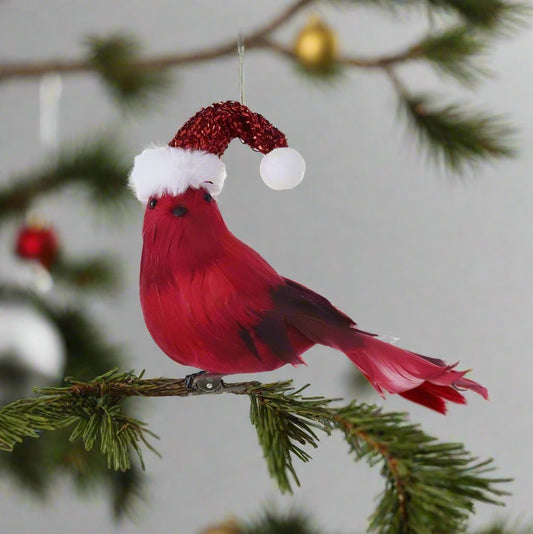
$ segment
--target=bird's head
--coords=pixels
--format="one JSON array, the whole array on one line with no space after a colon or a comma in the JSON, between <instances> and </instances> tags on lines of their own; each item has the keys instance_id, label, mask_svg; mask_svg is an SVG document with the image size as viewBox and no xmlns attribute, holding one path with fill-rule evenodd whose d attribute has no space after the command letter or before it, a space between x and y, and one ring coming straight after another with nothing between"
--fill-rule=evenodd
<instances>
[{"instance_id":1,"label":"bird's head","mask_svg":"<svg viewBox=\"0 0 533 534\"><path fill-rule=\"evenodd\" d=\"M144 246L160 257L171 255L174 260L180 264L193 266L197 263L205 264L215 258L228 231L214 198L206 189L189 187L183 193L175 195L165 194L158 196L151 196L146 204L143 229L143 236Z\"/></svg>"}]
</instances>

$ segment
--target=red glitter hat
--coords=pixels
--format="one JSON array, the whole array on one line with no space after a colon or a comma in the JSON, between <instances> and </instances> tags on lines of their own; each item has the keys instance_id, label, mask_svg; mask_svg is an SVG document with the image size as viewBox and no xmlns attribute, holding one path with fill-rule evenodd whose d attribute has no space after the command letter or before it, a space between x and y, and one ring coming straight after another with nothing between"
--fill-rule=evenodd
<instances>
[{"instance_id":1,"label":"red glitter hat","mask_svg":"<svg viewBox=\"0 0 533 534\"><path fill-rule=\"evenodd\" d=\"M233 138L239 138L253 149L265 155L260 163L260 173L263 180L270 188L279 190L293 188L302 181L305 170L305 162L298 152L288 147L285 135L276 128L261 115L253 112L247 107L237 102L228 101L214 104L203 109L187 121L170 142L168 146L147 148L135 158L134 166L130 174L129 183L140 201L146 203L150 197L166 194L179 195L190 187L196 188L203 187L213 195L218 195L222 189L226 174L225 166L220 158Z\"/></svg>"}]
</instances>

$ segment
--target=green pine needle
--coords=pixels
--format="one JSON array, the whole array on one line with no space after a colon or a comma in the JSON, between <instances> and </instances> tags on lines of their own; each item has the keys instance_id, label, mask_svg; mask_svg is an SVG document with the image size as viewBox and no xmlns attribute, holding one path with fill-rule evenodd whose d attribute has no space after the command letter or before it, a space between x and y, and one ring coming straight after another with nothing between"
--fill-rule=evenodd
<instances>
[{"instance_id":1,"label":"green pine needle","mask_svg":"<svg viewBox=\"0 0 533 534\"><path fill-rule=\"evenodd\" d=\"M314 448L318 447L318 438L313 428L329 432L329 422L316 417L315 410L319 408L325 408L331 401L318 397L302 398L299 391L291 391L291 382L258 386L258 395L254 395L255 391L251 391L250 399L251 403L250 414L251 423L255 426L260 444L263 450L269 473L277 482L281 492L291 492L291 478L299 487L300 483L293 465L293 456L304 462L308 462L312 458L303 447L308 445ZM298 413L294 410L295 402L298 407Z\"/></svg>"},{"instance_id":2,"label":"green pine needle","mask_svg":"<svg viewBox=\"0 0 533 534\"><path fill-rule=\"evenodd\" d=\"M318 447L318 430L328 435L335 429L343 433L355 460L365 459L369 465L378 467L385 480L385 488L370 521L370 530L382 534L410 533L415 534L454 533L463 531L476 502L499 504L499 497L506 494L498 485L509 480L491 477L492 461L478 461L459 443L440 443L398 413L383 413L374 406L354 403L334 408L332 399L302 396L303 389L293 391L290 382L269 384L248 383L233 385L232 392L249 395L251 403L250 414L270 473L282 491L291 491L291 482L299 483L293 460L310 461L309 449ZM83 444L86 450L99 450L110 470L121 471L129 470L135 457L142 463L142 446L153 450L147 439L151 435L144 424L122 414L120 400L128 396L167 395L190 395L183 380L163 379L144 379L131 373L110 371L86 383L72 381L69 387L40 389L40 398L18 401L0 409L0 443L5 450L9 450L24 437L36 437L41 430L69 428L71 442Z\"/></svg>"},{"instance_id":3,"label":"green pine needle","mask_svg":"<svg viewBox=\"0 0 533 534\"><path fill-rule=\"evenodd\" d=\"M67 355L67 366L64 373L68 376L75 376L82 380L89 380L97 373L103 373L111 367L116 366L122 359L120 347L105 341L100 328L86 313L79 309L72 308L63 310L55 310L49 309L48 311L61 334Z\"/></svg>"},{"instance_id":4,"label":"green pine needle","mask_svg":"<svg viewBox=\"0 0 533 534\"><path fill-rule=\"evenodd\" d=\"M108 468L117 471L126 471L132 467L132 454L136 455L144 468L141 446L147 447L150 451L156 452L148 441L147 436L157 437L145 428L144 423L123 414L117 399L109 396L83 398L74 394L64 394L64 388L47 388L45 396L35 399L24 399L7 405L0 409L0 450L10 451L26 437L38 438L40 431L46 430L50 431L74 426L69 438L73 443L80 439L86 450L90 451L96 447L106 459ZM116 380L117 375L114 371L96 378L94 382L104 384L108 381ZM120 374L121 379L129 376Z\"/></svg>"},{"instance_id":5,"label":"green pine needle","mask_svg":"<svg viewBox=\"0 0 533 534\"><path fill-rule=\"evenodd\" d=\"M397 13L403 9L412 9L424 6L432 17L440 11L456 15L456 19L478 29L497 34L509 34L517 29L525 26L532 11L531 6L524 1L502 0L329 0L330 3L342 3L356 5L364 4L381 8Z\"/></svg>"},{"instance_id":6,"label":"green pine needle","mask_svg":"<svg viewBox=\"0 0 533 534\"><path fill-rule=\"evenodd\" d=\"M483 34L465 26L456 26L436 35L430 35L416 47L417 55L419 54L433 64L433 66L443 73L453 77L466 85L473 85L482 78L489 75L489 71L476 63L476 59L488 49L488 39Z\"/></svg>"},{"instance_id":7,"label":"green pine needle","mask_svg":"<svg viewBox=\"0 0 533 534\"><path fill-rule=\"evenodd\" d=\"M123 162L123 158L117 151L116 140L104 137L69 149L63 149L57 156L41 167L18 176L14 176L0 192L0 222L10 217L19 216L29 208L34 200L42 196L59 190L67 186L74 185L81 186L88 190L91 198L96 206L111 206L115 207L118 201L123 201L132 197L126 186L129 165Z\"/></svg>"},{"instance_id":8,"label":"green pine needle","mask_svg":"<svg viewBox=\"0 0 533 534\"><path fill-rule=\"evenodd\" d=\"M500 519L480 529L475 531L475 534L533 534L533 524L520 524L516 523L512 526L509 521L505 521Z\"/></svg>"},{"instance_id":9,"label":"green pine needle","mask_svg":"<svg viewBox=\"0 0 533 534\"><path fill-rule=\"evenodd\" d=\"M137 41L131 36L122 33L103 38L92 36L87 38L86 42L89 49L89 60L101 75L102 79L112 95L121 106L133 106L146 105L150 100L152 96L160 94L166 90L170 84L170 80L166 72L159 70L140 68L137 63L140 55L140 47Z\"/></svg>"},{"instance_id":10,"label":"green pine needle","mask_svg":"<svg viewBox=\"0 0 533 534\"><path fill-rule=\"evenodd\" d=\"M126 471L110 472L110 477L112 497L112 509L115 520L119 520L126 516L130 517L134 516L135 508L139 501L143 497L145 480L143 474L135 464L132 468Z\"/></svg>"},{"instance_id":11,"label":"green pine needle","mask_svg":"<svg viewBox=\"0 0 533 534\"><path fill-rule=\"evenodd\" d=\"M97 435L87 435L87 445L81 440L69 441L73 428L79 421L73 418L70 428L57 429L53 432L43 431L39 428L55 428L52 424L46 425L47 416L39 418L39 404L33 406L36 411L33 415L29 413L10 415L10 407L5 408L4 417L0 417L0 435L4 436L2 449L7 450L14 446L13 452L0 452L0 472L8 476L24 490L35 496L43 498L52 493L53 481L59 475L72 479L77 490L81 493L97 490L110 492L109 504L114 517L119 520L132 514L138 500L142 496L144 473L139 471L135 449L118 451L122 456L122 463L131 465L131 470L114 472L108 469L108 453L102 454ZM32 292L0 286L0 299L11 301L22 301L34 306L55 323L64 341L67 359L66 373L89 379L97 372L103 372L119 363L120 350L104 340L98 327L83 311L73 309L59 310ZM121 412L127 417L130 410L129 401L121 401ZM131 436L126 435L124 439L129 440ZM33 436L40 439L26 439Z\"/></svg>"},{"instance_id":12,"label":"green pine needle","mask_svg":"<svg viewBox=\"0 0 533 534\"><path fill-rule=\"evenodd\" d=\"M342 408L331 408L330 400L319 397L302 397L301 391L291 391L288 383L257 386L249 391L252 403L251 413L271 476L275 478L282 491L290 491L289 476L298 483L292 460L295 455L304 461L309 461L309 454L301 448L307 445L317 447L318 440L314 430L319 429L329 434L334 427L343 433L355 458L366 459L370 466L379 466L387 484L370 522L370 530L383 534L411 533L430 534L437 532L459 532L463 530L475 501L498 504L498 497L506 494L495 485L509 480L487 477L492 468L491 461L479 462L458 443L439 443L432 437L422 432L418 426L407 422L403 413L382 413L373 406L353 403Z\"/></svg>"},{"instance_id":13,"label":"green pine needle","mask_svg":"<svg viewBox=\"0 0 533 534\"><path fill-rule=\"evenodd\" d=\"M468 24L486 31L505 34L518 28L524 25L530 12L530 8L527 4L523 3L506 0L422 0L433 7L455 12Z\"/></svg>"},{"instance_id":14,"label":"green pine needle","mask_svg":"<svg viewBox=\"0 0 533 534\"><path fill-rule=\"evenodd\" d=\"M272 510L265 510L259 517L239 526L237 530L239 534L323 534L314 525L312 519L304 513L300 511L294 510L284 513Z\"/></svg>"},{"instance_id":15,"label":"green pine needle","mask_svg":"<svg viewBox=\"0 0 533 534\"><path fill-rule=\"evenodd\" d=\"M117 265L113 261L106 257L97 257L78 260L68 260L61 256L54 261L51 267L51 274L57 281L80 290L89 291L102 291L108 293L116 291L120 282Z\"/></svg>"},{"instance_id":16,"label":"green pine needle","mask_svg":"<svg viewBox=\"0 0 533 534\"><path fill-rule=\"evenodd\" d=\"M466 167L470 167L487 160L515 156L511 138L514 131L501 116L495 116L482 112L471 111L459 104L451 104L443 106L436 103L434 98L426 95L410 96L403 95L400 102L401 108L407 115L412 126L416 129L420 143L426 146L429 153L438 163L446 164L454 171L462 172Z\"/></svg>"}]
</instances>

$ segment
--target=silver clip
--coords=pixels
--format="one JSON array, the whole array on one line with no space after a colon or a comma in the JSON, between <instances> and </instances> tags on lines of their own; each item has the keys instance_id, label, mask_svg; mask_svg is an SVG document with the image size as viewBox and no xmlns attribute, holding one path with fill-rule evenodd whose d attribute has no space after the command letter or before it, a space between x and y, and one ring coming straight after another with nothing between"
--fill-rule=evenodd
<instances>
[{"instance_id":1,"label":"silver clip","mask_svg":"<svg viewBox=\"0 0 533 534\"><path fill-rule=\"evenodd\" d=\"M222 389L223 385L222 377L215 375L209 375L203 376L201 375L194 378L194 388L197 393L214 393L218 392Z\"/></svg>"}]
</instances>

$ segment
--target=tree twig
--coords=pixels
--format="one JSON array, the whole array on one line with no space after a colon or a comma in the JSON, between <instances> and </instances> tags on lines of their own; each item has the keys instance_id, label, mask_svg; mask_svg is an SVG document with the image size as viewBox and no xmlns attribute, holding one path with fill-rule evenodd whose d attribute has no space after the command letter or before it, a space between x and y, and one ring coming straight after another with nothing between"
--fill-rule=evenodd
<instances>
[{"instance_id":1,"label":"tree twig","mask_svg":"<svg viewBox=\"0 0 533 534\"><path fill-rule=\"evenodd\" d=\"M88 61L80 60L50 60L52 61L17 63L8 63L0 64L0 82L13 78L30 78L37 77L51 72L70 74L95 71L96 67ZM236 53L239 39L232 39L230 41L188 53L163 55L134 62L132 66L139 69L150 70L158 70L168 67L200 62L222 57ZM277 15L265 25L242 37L242 41L248 50L255 48L264 48L262 40L289 20L299 11L315 0L298 0Z\"/></svg>"},{"instance_id":2,"label":"tree twig","mask_svg":"<svg viewBox=\"0 0 533 534\"><path fill-rule=\"evenodd\" d=\"M413 60L417 59L423 56L423 51L420 46L420 41L419 41L399 52L372 57L341 55L335 59L335 64L342 66L351 67L373 69L384 69L391 65ZM267 49L292 60L298 59L292 47L288 46L265 37L255 42L253 47Z\"/></svg>"},{"instance_id":3,"label":"tree twig","mask_svg":"<svg viewBox=\"0 0 533 534\"><path fill-rule=\"evenodd\" d=\"M131 67L141 70L160 70L171 67L207 61L234 54L239 42L238 38L229 41L194 51L178 54L167 54L139 60L133 62ZM50 60L51 61L10 63L0 64L0 83L13 78L32 78L53 72L67 74L72 74L95 71L97 67L91 62L84 60ZM265 25L246 35L242 36L241 41L248 51L255 49L265 49L294 60L298 59L291 47L270 39L270 35L281 26L287 22L299 11L315 0L299 0L280 13ZM419 58L424 54L420 44L420 40L400 52L367 58L358 56L342 55L336 60L337 65L372 69L379 68L385 68L391 65Z\"/></svg>"},{"instance_id":4,"label":"tree twig","mask_svg":"<svg viewBox=\"0 0 533 534\"><path fill-rule=\"evenodd\" d=\"M151 397L165 397L174 396L181 397L193 395L220 393L230 393L244 395L250 394L251 390L260 384L255 381L227 383L216 377L212 379L208 374L206 378L198 377L196 388L188 386L189 379L185 378L159 378L116 381L105 381L81 382L71 381L72 386L57 388L40 388L39 393L46 395L53 395L59 392L63 394L71 394L78 397L89 396L95 396L100 397L108 395L117 399L136 396Z\"/></svg>"}]
</instances>

